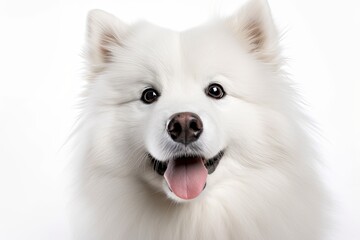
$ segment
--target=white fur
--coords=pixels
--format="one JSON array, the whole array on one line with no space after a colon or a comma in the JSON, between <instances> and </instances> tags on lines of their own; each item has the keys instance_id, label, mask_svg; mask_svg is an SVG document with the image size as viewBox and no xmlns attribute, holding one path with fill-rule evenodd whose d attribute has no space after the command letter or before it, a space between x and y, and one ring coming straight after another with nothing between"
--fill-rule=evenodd
<instances>
[{"instance_id":1,"label":"white fur","mask_svg":"<svg viewBox=\"0 0 360 240\"><path fill-rule=\"evenodd\" d=\"M79 167L79 184L76 209L74 213L75 239L93 240L131 239L167 240L171 239L204 240L218 239L285 240L296 239L303 240L320 239L323 225L323 192L313 168L315 157L306 129L309 124L297 105L297 96L281 68L282 64L276 31L266 1L252 0L232 17L216 20L202 26L183 32L175 32L144 22L129 26L109 14L96 9L89 13L89 25L87 58L88 64L88 83L84 98L82 119L77 130ZM179 199L168 190L163 177L155 172L147 156L148 151L159 160L165 160L172 156L173 143L165 129L165 123L172 114L185 111L194 112L200 116L204 125L204 131L198 142L206 158L211 158L222 149L226 149L224 156L215 172L208 176L207 187L196 199L185 202ZM223 99L215 100L205 95L204 90L212 82L221 83L227 94ZM150 86L156 88L162 95L155 103L148 105L140 101L141 91Z\"/></svg>"}]
</instances>

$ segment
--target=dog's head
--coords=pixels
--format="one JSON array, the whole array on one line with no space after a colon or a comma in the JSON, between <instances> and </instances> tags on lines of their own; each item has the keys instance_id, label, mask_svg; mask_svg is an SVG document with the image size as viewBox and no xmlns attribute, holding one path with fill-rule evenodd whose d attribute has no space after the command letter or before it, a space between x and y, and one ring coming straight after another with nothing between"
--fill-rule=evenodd
<instances>
[{"instance_id":1,"label":"dog's head","mask_svg":"<svg viewBox=\"0 0 360 240\"><path fill-rule=\"evenodd\" d=\"M204 188L209 189L230 176L239 174L239 169L263 164L264 156L271 160L270 145L277 141L270 135L277 129L285 129L286 125L278 111L287 104L281 104L284 90L279 75L279 61L276 31L266 2L259 0L252 0L231 17L210 22L202 26L182 32L175 32L144 22L128 25L109 14L99 10L94 10L89 13L88 24L88 47L87 51L88 71L88 81L86 110L91 151L90 161L101 169L120 175L134 176L147 182L151 188L163 189L168 196L179 201L196 198L202 193Z\"/></svg>"}]
</instances>

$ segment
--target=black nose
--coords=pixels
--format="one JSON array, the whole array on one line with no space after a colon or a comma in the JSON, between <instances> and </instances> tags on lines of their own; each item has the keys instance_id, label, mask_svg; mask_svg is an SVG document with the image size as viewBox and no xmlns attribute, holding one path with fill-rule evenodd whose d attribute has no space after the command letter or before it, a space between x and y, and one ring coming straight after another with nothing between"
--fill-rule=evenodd
<instances>
[{"instance_id":1,"label":"black nose","mask_svg":"<svg viewBox=\"0 0 360 240\"><path fill-rule=\"evenodd\" d=\"M176 142L182 143L186 145L195 141L199 138L203 130L203 126L202 122L200 118L197 114L189 112L183 112L181 113L177 113L171 116L167 124L167 130L172 139Z\"/></svg>"}]
</instances>

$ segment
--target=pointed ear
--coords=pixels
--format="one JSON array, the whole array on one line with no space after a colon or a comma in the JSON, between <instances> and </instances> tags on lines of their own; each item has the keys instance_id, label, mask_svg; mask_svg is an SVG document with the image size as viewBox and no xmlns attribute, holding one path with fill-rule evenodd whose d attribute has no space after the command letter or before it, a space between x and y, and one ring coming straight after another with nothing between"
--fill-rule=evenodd
<instances>
[{"instance_id":1,"label":"pointed ear","mask_svg":"<svg viewBox=\"0 0 360 240\"><path fill-rule=\"evenodd\" d=\"M278 36L271 14L270 9L266 0L249 0L236 14L227 19L227 23L238 38L248 47L248 51L257 55L260 59L268 61L274 58L278 50Z\"/></svg>"},{"instance_id":2,"label":"pointed ear","mask_svg":"<svg viewBox=\"0 0 360 240\"><path fill-rule=\"evenodd\" d=\"M94 9L96 10L92 10L88 13L87 24L87 58L89 65L90 71L97 72L103 68L105 64L112 61L113 53L114 49L119 46L122 46L122 41L127 30L128 26L122 22L114 16L101 10Z\"/></svg>"}]
</instances>

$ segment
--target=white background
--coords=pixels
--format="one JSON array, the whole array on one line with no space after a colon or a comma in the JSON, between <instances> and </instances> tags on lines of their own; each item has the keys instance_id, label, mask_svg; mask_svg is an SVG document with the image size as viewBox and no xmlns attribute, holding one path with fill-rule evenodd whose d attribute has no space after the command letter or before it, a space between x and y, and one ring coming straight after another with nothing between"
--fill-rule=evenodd
<instances>
[{"instance_id":1,"label":"white background","mask_svg":"<svg viewBox=\"0 0 360 240\"><path fill-rule=\"evenodd\" d=\"M69 197L68 190L70 146L62 147L71 130L77 114L76 105L82 84L83 62L80 55L84 40L86 14L89 9L100 8L113 13L129 23L138 19L146 19L163 26L179 30L201 23L214 13L230 13L242 4L242 0L206 1L175 0L159 1L134 0L40 1L10 0L0 2L0 239L9 240L17 239L62 240L71 239L66 213ZM333 1L327 0L269 0L275 20L280 29L286 30L282 43L285 55L289 58L288 70L308 105L307 110L319 125L323 138L319 139L319 150L324 159L323 172L324 179L334 199L335 204L333 213L335 220L327 239L346 240L360 240L360 61L360 3L354 0Z\"/></svg>"}]
</instances>

